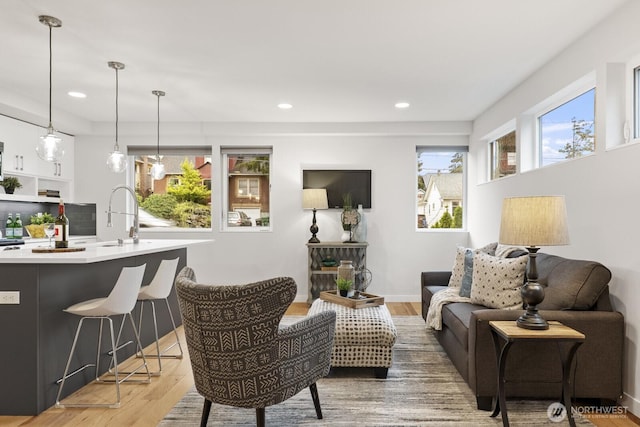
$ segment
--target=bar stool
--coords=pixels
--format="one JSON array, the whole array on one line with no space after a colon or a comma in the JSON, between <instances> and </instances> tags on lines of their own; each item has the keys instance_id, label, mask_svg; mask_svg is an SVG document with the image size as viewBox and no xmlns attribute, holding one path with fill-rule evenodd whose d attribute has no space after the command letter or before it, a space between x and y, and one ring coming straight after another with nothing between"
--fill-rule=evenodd
<instances>
[{"instance_id":1,"label":"bar stool","mask_svg":"<svg viewBox=\"0 0 640 427\"><path fill-rule=\"evenodd\" d=\"M112 316L123 315L122 324L128 315L139 349L141 348L140 338L131 314L136 302L137 297L142 281L146 264L135 267L123 267L115 285L108 297L94 299L75 304L69 307L64 311L81 317L76 330L75 336L63 376L59 381L59 388L55 403L56 408L75 407L99 407L118 408L120 404L120 383L125 381L150 383L151 378L146 360L143 354L143 363L132 372L120 379L118 369L116 339L115 341ZM60 400L66 379L90 367L95 367L95 381L100 383L107 382L114 382L116 387L116 401L112 403L61 403ZM83 323L87 319L100 319L97 353L95 364L87 364L69 374L69 369ZM99 379L99 365L103 326L104 320L108 320L110 330L112 359L115 367L113 380ZM147 380L130 380L129 378L143 368L146 370Z\"/></svg>"},{"instance_id":2,"label":"bar stool","mask_svg":"<svg viewBox=\"0 0 640 427\"><path fill-rule=\"evenodd\" d=\"M139 332L141 330L144 306L147 301L151 306L154 326L156 354L147 354L146 357L157 357L159 369L157 372L152 372L152 375L160 375L162 371L162 358L179 359L183 359L183 352L177 331L172 311L169 304L168 297L172 289L176 275L179 258L168 260L162 260L150 284L141 288L138 294L138 300L140 303L140 310L138 328ZM158 300L164 300L172 323L174 333L176 340L161 352L160 349L156 314L155 303ZM164 353L177 345L179 349L179 354L173 355ZM139 353L137 357L142 357Z\"/></svg>"}]
</instances>

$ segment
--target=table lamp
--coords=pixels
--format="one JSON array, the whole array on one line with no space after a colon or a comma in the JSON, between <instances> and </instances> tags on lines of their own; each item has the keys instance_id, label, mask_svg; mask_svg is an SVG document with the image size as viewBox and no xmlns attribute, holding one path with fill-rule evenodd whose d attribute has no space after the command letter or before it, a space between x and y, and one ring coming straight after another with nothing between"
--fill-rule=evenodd
<instances>
[{"instance_id":1,"label":"table lamp","mask_svg":"<svg viewBox=\"0 0 640 427\"><path fill-rule=\"evenodd\" d=\"M328 209L328 201L326 189L322 188L323 189L303 189L303 209L313 209L313 217L312 224L310 228L312 235L308 242L311 243L320 243L319 239L316 236L319 230L316 221L316 210L321 209Z\"/></svg>"},{"instance_id":2,"label":"table lamp","mask_svg":"<svg viewBox=\"0 0 640 427\"><path fill-rule=\"evenodd\" d=\"M548 324L538 312L537 305L544 301L544 288L537 281L538 277L536 265L536 257L540 246L565 245L569 243L566 209L564 196L534 196L506 198L503 201L499 243L520 246L525 246L529 254L529 268L526 282L521 289L521 294L526 304L526 312L517 319L517 325L522 328L529 329L544 330L549 328Z\"/></svg>"}]
</instances>

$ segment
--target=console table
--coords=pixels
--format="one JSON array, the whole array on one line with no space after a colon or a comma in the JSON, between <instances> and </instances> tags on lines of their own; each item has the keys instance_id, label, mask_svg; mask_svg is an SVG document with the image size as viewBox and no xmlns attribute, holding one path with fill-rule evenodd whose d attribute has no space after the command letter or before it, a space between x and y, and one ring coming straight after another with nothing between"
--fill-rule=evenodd
<instances>
[{"instance_id":1,"label":"console table","mask_svg":"<svg viewBox=\"0 0 640 427\"><path fill-rule=\"evenodd\" d=\"M535 330L525 329L517 326L515 321L489 321L498 361L498 397L491 417L495 417L502 411L503 426L509 427L505 394L505 367L509 349L513 343L523 341L546 341L557 344L561 358L563 375L561 400L566 410L566 415L571 426L575 427L575 422L572 416L570 382L570 371L573 358L578 348L585 340L584 334L556 321L549 321L549 330ZM564 355L560 348L560 343L571 343L568 350Z\"/></svg>"},{"instance_id":2,"label":"console table","mask_svg":"<svg viewBox=\"0 0 640 427\"><path fill-rule=\"evenodd\" d=\"M308 304L312 304L313 301L319 297L321 291L331 290L336 289L335 279L337 274L337 270L324 268L322 261L328 258L335 259L338 263L342 260L351 260L357 275L360 270L366 268L366 250L369 243L363 242L353 243L331 242L323 242L319 243L307 243L308 251Z\"/></svg>"}]
</instances>

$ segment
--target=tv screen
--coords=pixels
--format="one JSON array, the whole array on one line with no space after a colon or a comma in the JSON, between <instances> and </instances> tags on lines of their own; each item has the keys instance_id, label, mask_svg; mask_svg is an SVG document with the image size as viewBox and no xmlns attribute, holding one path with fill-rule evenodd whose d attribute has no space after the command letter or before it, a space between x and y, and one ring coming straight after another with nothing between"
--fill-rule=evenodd
<instances>
[{"instance_id":1,"label":"tv screen","mask_svg":"<svg viewBox=\"0 0 640 427\"><path fill-rule=\"evenodd\" d=\"M343 209L343 198L345 194L350 194L352 201L352 207L357 208L360 204L365 208L371 208L371 170L303 170L303 189L308 188L326 188L327 192L329 208Z\"/></svg>"}]
</instances>

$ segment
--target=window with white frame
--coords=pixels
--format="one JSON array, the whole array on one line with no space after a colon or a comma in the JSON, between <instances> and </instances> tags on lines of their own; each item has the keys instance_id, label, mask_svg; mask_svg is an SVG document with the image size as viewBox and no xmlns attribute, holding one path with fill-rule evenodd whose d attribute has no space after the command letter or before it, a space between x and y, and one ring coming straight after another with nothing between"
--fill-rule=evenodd
<instances>
[{"instance_id":1,"label":"window with white frame","mask_svg":"<svg viewBox=\"0 0 640 427\"><path fill-rule=\"evenodd\" d=\"M165 176L157 181L151 174L151 166L158 160L156 147L138 146L129 146L127 149L130 162L134 166L131 170L131 177L140 205L140 228L152 228L156 231L183 229L211 229L211 147L163 147L159 159L165 169Z\"/></svg>"},{"instance_id":2,"label":"window with white frame","mask_svg":"<svg viewBox=\"0 0 640 427\"><path fill-rule=\"evenodd\" d=\"M465 195L465 183L466 155L469 147L463 146L418 146L416 150L417 154L417 182L416 213L418 229L460 229L464 227L463 210Z\"/></svg>"},{"instance_id":3,"label":"window with white frame","mask_svg":"<svg viewBox=\"0 0 640 427\"><path fill-rule=\"evenodd\" d=\"M633 97L634 119L634 139L640 139L640 67L636 67L633 72L634 88Z\"/></svg>"},{"instance_id":4,"label":"window with white frame","mask_svg":"<svg viewBox=\"0 0 640 427\"><path fill-rule=\"evenodd\" d=\"M490 179L492 180L517 173L516 172L517 159L516 152L516 134L515 130L494 139L489 142L489 155Z\"/></svg>"},{"instance_id":5,"label":"window with white frame","mask_svg":"<svg viewBox=\"0 0 640 427\"><path fill-rule=\"evenodd\" d=\"M545 166L592 154L595 150L595 87L566 102L546 112L538 117L539 155L539 166Z\"/></svg>"},{"instance_id":6,"label":"window with white frame","mask_svg":"<svg viewBox=\"0 0 640 427\"><path fill-rule=\"evenodd\" d=\"M221 147L221 160L223 177L222 184L222 216L221 229L227 231L258 231L271 230L270 188L270 178L272 147Z\"/></svg>"}]
</instances>

